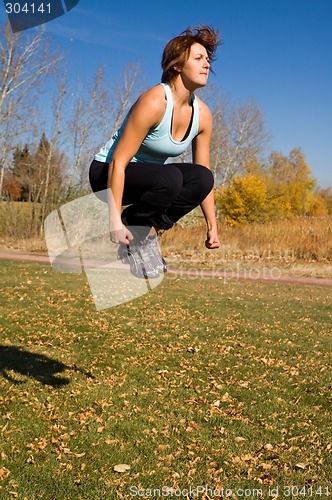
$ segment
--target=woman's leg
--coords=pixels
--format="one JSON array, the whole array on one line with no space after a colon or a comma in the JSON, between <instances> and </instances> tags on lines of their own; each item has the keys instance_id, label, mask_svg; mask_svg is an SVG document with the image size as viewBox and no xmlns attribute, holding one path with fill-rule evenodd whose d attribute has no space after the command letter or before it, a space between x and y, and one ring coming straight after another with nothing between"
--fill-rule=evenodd
<instances>
[{"instance_id":1,"label":"woman's leg","mask_svg":"<svg viewBox=\"0 0 332 500\"><path fill-rule=\"evenodd\" d=\"M171 165L144 163L136 163L132 162L127 167L125 173L125 184L123 198L123 205L128 205L122 213L122 219L126 225L135 226L156 226L156 220L159 220L159 216L167 209L178 196L181 191L183 184L183 176L180 170Z\"/></svg>"},{"instance_id":2,"label":"woman's leg","mask_svg":"<svg viewBox=\"0 0 332 500\"><path fill-rule=\"evenodd\" d=\"M133 218L141 224L147 225L146 219L148 219L158 212L162 211L172 203L173 199L177 197L182 188L183 182L183 177L179 169L163 164L146 163L130 162L125 170L125 183L122 204L132 206L131 210L126 210L128 217ZM106 192L109 164L93 160L90 167L89 174L90 185L94 193L101 199L107 202L107 194Z\"/></svg>"},{"instance_id":3,"label":"woman's leg","mask_svg":"<svg viewBox=\"0 0 332 500\"><path fill-rule=\"evenodd\" d=\"M155 225L161 229L170 229L176 222L195 208L200 205L213 188L214 181L212 172L207 168L198 164L186 163L177 163L171 165L175 168L182 174L183 180L182 186L178 196L174 198L169 206L158 215L157 213L154 221Z\"/></svg>"},{"instance_id":4,"label":"woman's leg","mask_svg":"<svg viewBox=\"0 0 332 500\"><path fill-rule=\"evenodd\" d=\"M138 244L133 243L126 248L119 246L119 258L129 261L131 272L137 277L156 277L162 272L166 272L166 264L160 253L157 238L146 238L152 227L163 229L169 229L182 217L192 210L202 202L213 187L213 177L209 169L200 165L190 164L165 164L138 163L130 162L125 171L125 182L122 205L129 205L122 213L122 219L125 225L130 227ZM100 199L107 202L107 187L108 165L94 161L90 168L90 181L92 189Z\"/></svg>"},{"instance_id":5,"label":"woman's leg","mask_svg":"<svg viewBox=\"0 0 332 500\"><path fill-rule=\"evenodd\" d=\"M107 203L107 184L109 164L95 160L93 160L90 166L89 173L89 180L92 190L99 199Z\"/></svg>"},{"instance_id":6,"label":"woman's leg","mask_svg":"<svg viewBox=\"0 0 332 500\"><path fill-rule=\"evenodd\" d=\"M123 198L123 205L129 205L123 211L122 216L124 223L131 226L152 226L162 229L169 229L182 217L191 211L202 202L213 187L213 175L209 169L200 165L189 163L159 164L130 162L125 171L125 184ZM93 190L103 201L107 201L106 191L107 185L108 165L94 160L91 165L89 174L91 186Z\"/></svg>"}]
</instances>

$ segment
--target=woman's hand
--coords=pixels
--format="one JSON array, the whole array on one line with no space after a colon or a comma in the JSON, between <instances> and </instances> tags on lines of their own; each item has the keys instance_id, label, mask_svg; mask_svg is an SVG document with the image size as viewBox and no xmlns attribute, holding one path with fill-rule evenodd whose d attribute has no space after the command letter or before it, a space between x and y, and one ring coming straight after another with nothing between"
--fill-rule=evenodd
<instances>
[{"instance_id":1,"label":"woman's hand","mask_svg":"<svg viewBox=\"0 0 332 500\"><path fill-rule=\"evenodd\" d=\"M120 243L128 245L133 240L133 236L132 234L126 226L122 225L122 228L117 229L113 230L110 231L110 238L112 242L121 244Z\"/></svg>"},{"instance_id":2,"label":"woman's hand","mask_svg":"<svg viewBox=\"0 0 332 500\"><path fill-rule=\"evenodd\" d=\"M209 249L214 249L219 248L221 244L218 237L217 230L215 229L209 229L207 233L207 238L205 242L205 246Z\"/></svg>"}]
</instances>

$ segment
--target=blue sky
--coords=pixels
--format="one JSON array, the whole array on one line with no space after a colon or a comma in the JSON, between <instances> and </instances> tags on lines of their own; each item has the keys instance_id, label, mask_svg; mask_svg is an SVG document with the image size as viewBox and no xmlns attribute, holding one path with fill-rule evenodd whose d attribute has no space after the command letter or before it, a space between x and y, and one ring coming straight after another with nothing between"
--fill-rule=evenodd
<instances>
[{"instance_id":1,"label":"blue sky","mask_svg":"<svg viewBox=\"0 0 332 500\"><path fill-rule=\"evenodd\" d=\"M66 15L47 24L47 30L61 47L67 51L72 76L79 71L82 76L91 76L99 65L103 65L110 77L116 79L124 65L131 61L142 61L148 85L152 86L160 81L160 62L162 51L168 40L189 26L209 24L220 28L223 42L213 67L216 74L210 77L211 82L234 102L255 98L260 108L272 137L270 149L279 151L287 155L295 147L301 147L318 185L323 187L332 186L332 0L215 0L191 2L187 0L145 1L80 0L78 5ZM5 15L2 9L1 18Z\"/></svg>"}]
</instances>

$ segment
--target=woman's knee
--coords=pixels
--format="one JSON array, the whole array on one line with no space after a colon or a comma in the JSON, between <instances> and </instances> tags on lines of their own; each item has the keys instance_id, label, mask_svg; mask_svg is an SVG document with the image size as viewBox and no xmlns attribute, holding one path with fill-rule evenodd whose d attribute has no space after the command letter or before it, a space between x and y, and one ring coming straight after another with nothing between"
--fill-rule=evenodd
<instances>
[{"instance_id":1,"label":"woman's knee","mask_svg":"<svg viewBox=\"0 0 332 500\"><path fill-rule=\"evenodd\" d=\"M185 163L181 164L180 163L178 168L182 171L184 178L184 184L190 187L193 191L198 190L198 192L203 192L207 194L212 190L214 183L214 178L212 173L210 169L202 165L194 163Z\"/></svg>"},{"instance_id":2,"label":"woman's knee","mask_svg":"<svg viewBox=\"0 0 332 500\"><path fill-rule=\"evenodd\" d=\"M214 185L214 178L212 173L210 169L204 166L197 164L196 163L197 171L197 175L199 176L200 180L200 184L203 190L208 194L212 189Z\"/></svg>"}]
</instances>

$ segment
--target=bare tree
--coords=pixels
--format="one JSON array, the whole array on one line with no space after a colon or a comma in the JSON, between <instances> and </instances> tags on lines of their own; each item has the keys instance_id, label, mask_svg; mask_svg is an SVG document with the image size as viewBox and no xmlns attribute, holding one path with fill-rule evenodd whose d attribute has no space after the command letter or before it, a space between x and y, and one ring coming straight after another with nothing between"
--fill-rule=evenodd
<instances>
[{"instance_id":1,"label":"bare tree","mask_svg":"<svg viewBox=\"0 0 332 500\"><path fill-rule=\"evenodd\" d=\"M80 174L82 184L82 170L86 168L87 163L92 156L92 151L96 148L95 139L103 136L103 132L102 113L100 113L100 106L106 107L109 99L107 87L105 81L104 71L102 67L98 67L92 83L88 91L86 96L84 86L80 81L77 86L77 92L72 94L75 100L73 107L73 114L68 127L70 134L69 140L72 141L72 145L74 157L74 164L67 190L67 196L69 196L73 188L76 184L78 175Z\"/></svg>"},{"instance_id":2,"label":"bare tree","mask_svg":"<svg viewBox=\"0 0 332 500\"><path fill-rule=\"evenodd\" d=\"M262 114L256 102L251 100L244 104L238 104L231 106L228 99L225 98L216 104L213 114L214 122L213 134L211 144L211 168L218 183L224 185L236 174L243 173L249 163L258 157L264 152L269 140L269 133L266 131Z\"/></svg>"},{"instance_id":3,"label":"bare tree","mask_svg":"<svg viewBox=\"0 0 332 500\"><path fill-rule=\"evenodd\" d=\"M20 32L13 34L8 21L4 27L2 36L0 38L0 144L0 197L2 190L3 174L9 155L15 147L15 138L27 128L28 124L27 118L29 107L33 102L34 97L47 77L55 70L60 55L53 52L50 56L49 47L43 28L32 35Z\"/></svg>"},{"instance_id":4,"label":"bare tree","mask_svg":"<svg viewBox=\"0 0 332 500\"><path fill-rule=\"evenodd\" d=\"M75 98L72 118L69 123L70 139L72 146L74 163L67 191L68 197L79 180L81 189L84 184L84 175L88 171L87 167L97 149L111 137L121 124L125 115L133 103L135 98L142 90L142 69L140 63L130 63L125 66L117 84L112 87L106 79L103 67L99 67L94 77L92 84L87 91L81 81L77 87L77 91L71 95Z\"/></svg>"},{"instance_id":5,"label":"bare tree","mask_svg":"<svg viewBox=\"0 0 332 500\"><path fill-rule=\"evenodd\" d=\"M61 176L61 165L58 165L56 169L52 168L56 154L59 161L63 160L59 156L57 148L61 132L62 116L66 98L67 91L66 76L57 77L57 90L53 99L53 122L51 134L49 142L47 141L41 142L41 148L46 149L42 152L42 156L44 159L44 165L42 165L43 175L41 199L41 228L40 230L42 233L44 220L46 215L46 210L49 203L49 199L51 187L55 180L52 176Z\"/></svg>"},{"instance_id":6,"label":"bare tree","mask_svg":"<svg viewBox=\"0 0 332 500\"><path fill-rule=\"evenodd\" d=\"M1 147L0 154L0 199L1 199L3 191L4 178L5 174L5 164L9 154L11 150L11 144L10 140L11 136L11 125L10 120L4 120L1 127L0 130L0 149ZM12 116L12 105L13 104L9 103L8 108L8 116ZM0 125L1 126L1 120Z\"/></svg>"},{"instance_id":7,"label":"bare tree","mask_svg":"<svg viewBox=\"0 0 332 500\"><path fill-rule=\"evenodd\" d=\"M111 137L119 127L130 107L138 96L143 90L145 86L145 78L142 77L143 71L141 63L137 62L133 62L125 65L122 73L116 86L112 88L111 94L109 98L109 106L102 105L100 109L103 120L106 137Z\"/></svg>"}]
</instances>

